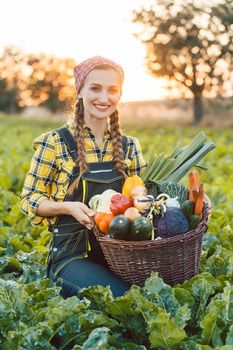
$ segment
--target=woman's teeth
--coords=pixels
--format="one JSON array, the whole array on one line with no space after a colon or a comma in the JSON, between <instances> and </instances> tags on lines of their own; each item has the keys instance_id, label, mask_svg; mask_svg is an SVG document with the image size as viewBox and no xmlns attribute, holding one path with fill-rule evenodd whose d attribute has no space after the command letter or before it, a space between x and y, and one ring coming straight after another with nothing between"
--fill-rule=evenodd
<instances>
[{"instance_id":1,"label":"woman's teeth","mask_svg":"<svg viewBox=\"0 0 233 350\"><path fill-rule=\"evenodd\" d=\"M96 103L95 107L100 110L104 110L103 111L108 109L109 107L109 105L97 105Z\"/></svg>"}]
</instances>

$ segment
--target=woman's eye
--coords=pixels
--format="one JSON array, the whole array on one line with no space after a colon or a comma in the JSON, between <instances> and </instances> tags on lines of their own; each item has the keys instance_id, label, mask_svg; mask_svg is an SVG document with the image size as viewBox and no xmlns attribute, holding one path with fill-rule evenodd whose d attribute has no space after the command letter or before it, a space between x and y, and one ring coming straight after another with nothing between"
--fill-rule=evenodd
<instances>
[{"instance_id":1,"label":"woman's eye","mask_svg":"<svg viewBox=\"0 0 233 350\"><path fill-rule=\"evenodd\" d=\"M115 88L112 88L108 89L108 92L112 94L115 94L119 92L119 89ZM99 92L101 89L102 88L97 86L93 86L89 89L94 92Z\"/></svg>"},{"instance_id":2,"label":"woman's eye","mask_svg":"<svg viewBox=\"0 0 233 350\"><path fill-rule=\"evenodd\" d=\"M118 89L110 89L110 91L109 89L110 93L118 93Z\"/></svg>"}]
</instances>

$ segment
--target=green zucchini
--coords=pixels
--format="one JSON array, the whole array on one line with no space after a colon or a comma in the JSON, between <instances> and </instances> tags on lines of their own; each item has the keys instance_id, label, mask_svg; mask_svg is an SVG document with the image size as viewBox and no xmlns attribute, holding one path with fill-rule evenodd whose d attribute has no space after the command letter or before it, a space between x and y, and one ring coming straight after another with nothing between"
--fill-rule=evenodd
<instances>
[{"instance_id":1,"label":"green zucchini","mask_svg":"<svg viewBox=\"0 0 233 350\"><path fill-rule=\"evenodd\" d=\"M130 222L126 216L122 215L118 215L114 217L110 223L109 230L110 237L115 238L113 239L127 240L128 238L129 233L130 229Z\"/></svg>"},{"instance_id":2,"label":"green zucchini","mask_svg":"<svg viewBox=\"0 0 233 350\"><path fill-rule=\"evenodd\" d=\"M130 240L148 240L151 238L152 232L153 227L150 221L146 218L142 216L137 218L133 221L131 222L130 231Z\"/></svg>"}]
</instances>

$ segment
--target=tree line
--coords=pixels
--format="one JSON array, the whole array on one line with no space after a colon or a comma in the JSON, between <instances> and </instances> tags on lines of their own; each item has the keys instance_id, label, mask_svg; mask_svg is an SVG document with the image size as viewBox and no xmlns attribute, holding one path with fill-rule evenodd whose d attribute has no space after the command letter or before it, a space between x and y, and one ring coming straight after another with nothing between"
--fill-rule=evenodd
<instances>
[{"instance_id":1,"label":"tree line","mask_svg":"<svg viewBox=\"0 0 233 350\"><path fill-rule=\"evenodd\" d=\"M50 55L42 54L26 54L19 49L12 47L6 47L3 52L0 58L0 110L9 113L13 113L18 112L27 106L43 106L54 112L64 110L68 104L72 101L75 95L73 72L75 61L70 58L60 58Z\"/></svg>"},{"instance_id":2,"label":"tree line","mask_svg":"<svg viewBox=\"0 0 233 350\"><path fill-rule=\"evenodd\" d=\"M221 0L217 3L202 4L193 0L182 1L178 0L153 0L148 4L132 12L132 22L138 26L134 34L146 48L145 66L150 74L155 77L163 77L167 78L170 88L179 88L180 95L187 96L187 92L193 99L193 119L195 123L199 123L204 115L202 99L203 95L212 97L219 96L229 96L229 92L233 92L233 0ZM59 58L42 54L26 54L13 47L6 47L0 58L0 110L9 113L14 113L29 105L43 105L53 112L64 110L67 104L71 103L75 97L73 70L76 63L72 58Z\"/></svg>"}]
</instances>

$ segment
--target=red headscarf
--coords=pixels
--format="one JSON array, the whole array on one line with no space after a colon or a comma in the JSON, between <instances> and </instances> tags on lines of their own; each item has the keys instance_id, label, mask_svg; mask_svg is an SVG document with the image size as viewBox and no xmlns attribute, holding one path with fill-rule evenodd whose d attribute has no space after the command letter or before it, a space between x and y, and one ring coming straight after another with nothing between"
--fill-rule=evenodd
<instances>
[{"instance_id":1,"label":"red headscarf","mask_svg":"<svg viewBox=\"0 0 233 350\"><path fill-rule=\"evenodd\" d=\"M78 92L79 92L83 84L86 77L90 71L97 67L101 65L107 65L113 68L118 72L119 72L122 82L123 82L124 78L124 72L121 66L113 61L109 59L105 58L101 56L97 56L90 58L82 62L74 68L75 84L77 91Z\"/></svg>"}]
</instances>

